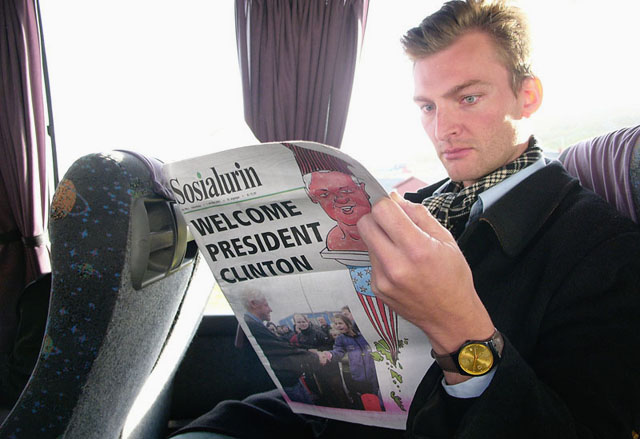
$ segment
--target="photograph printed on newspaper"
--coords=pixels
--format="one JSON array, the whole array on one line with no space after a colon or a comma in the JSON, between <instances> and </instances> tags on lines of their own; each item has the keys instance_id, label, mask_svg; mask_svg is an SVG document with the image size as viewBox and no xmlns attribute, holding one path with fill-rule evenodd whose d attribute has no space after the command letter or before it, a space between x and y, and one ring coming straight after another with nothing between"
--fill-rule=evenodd
<instances>
[{"instance_id":1,"label":"photograph printed on newspaper","mask_svg":"<svg viewBox=\"0 0 640 439\"><path fill-rule=\"evenodd\" d=\"M284 143L267 143L239 148L166 164L164 174L198 246L252 345L277 387L295 412L370 425L404 429L407 413L417 386L431 363L429 342L423 332L399 316L373 294L370 284L371 270L366 246L358 234L356 223L386 192L364 167L337 149L316 143L296 141Z\"/></svg>"}]
</instances>

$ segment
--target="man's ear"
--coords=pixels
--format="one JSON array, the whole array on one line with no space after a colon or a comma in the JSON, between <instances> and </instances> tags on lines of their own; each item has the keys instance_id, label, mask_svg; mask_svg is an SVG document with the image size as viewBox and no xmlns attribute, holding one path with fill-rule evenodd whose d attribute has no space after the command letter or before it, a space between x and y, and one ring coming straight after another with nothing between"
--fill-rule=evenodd
<instances>
[{"instance_id":1,"label":"man's ear","mask_svg":"<svg viewBox=\"0 0 640 439\"><path fill-rule=\"evenodd\" d=\"M311 194L308 188L309 187L305 187L305 191L308 197L314 204L318 204L318 201L316 197Z\"/></svg>"},{"instance_id":2,"label":"man's ear","mask_svg":"<svg viewBox=\"0 0 640 439\"><path fill-rule=\"evenodd\" d=\"M522 117L528 118L538 110L542 102L543 96L543 90L541 82L539 78L534 76L532 77L528 77L524 79L521 87L520 94L522 101L521 113Z\"/></svg>"},{"instance_id":3,"label":"man's ear","mask_svg":"<svg viewBox=\"0 0 640 439\"><path fill-rule=\"evenodd\" d=\"M370 195L368 193L365 188L365 183L363 182L361 182L357 184L360 190L366 195L367 199L370 199Z\"/></svg>"}]
</instances>

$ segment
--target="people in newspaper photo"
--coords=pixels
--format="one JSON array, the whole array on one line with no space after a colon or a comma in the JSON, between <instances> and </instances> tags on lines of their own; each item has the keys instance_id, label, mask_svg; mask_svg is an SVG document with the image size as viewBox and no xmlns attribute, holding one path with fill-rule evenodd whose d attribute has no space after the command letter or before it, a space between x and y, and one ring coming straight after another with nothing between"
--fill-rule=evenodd
<instances>
[{"instance_id":1,"label":"people in newspaper photo","mask_svg":"<svg viewBox=\"0 0 640 439\"><path fill-rule=\"evenodd\" d=\"M337 336L333 338L305 314L297 312L280 319L280 326L288 326L293 323L298 329L297 333L288 338L280 336L268 327L278 325L272 321L272 310L265 295L256 289L247 289L242 295L245 311L244 320L253 336L267 358L272 369L290 400L301 403L348 409L376 411L384 411L379 391L379 384L370 346L361 333L355 331L353 322L341 314L339 310L323 312L320 316L311 318L317 322L319 318L326 321L326 315L331 315L332 323L331 327L336 330Z\"/></svg>"},{"instance_id":2,"label":"people in newspaper photo","mask_svg":"<svg viewBox=\"0 0 640 439\"><path fill-rule=\"evenodd\" d=\"M243 293L242 298L245 308L244 321L267 357L274 372L291 401L313 404L317 401L317 396L307 389L306 376L312 377L318 369L327 362L326 357L316 350L303 349L295 346L287 340L280 337L269 330L263 322L270 322L272 309L264 295L259 290L251 289Z\"/></svg>"}]
</instances>

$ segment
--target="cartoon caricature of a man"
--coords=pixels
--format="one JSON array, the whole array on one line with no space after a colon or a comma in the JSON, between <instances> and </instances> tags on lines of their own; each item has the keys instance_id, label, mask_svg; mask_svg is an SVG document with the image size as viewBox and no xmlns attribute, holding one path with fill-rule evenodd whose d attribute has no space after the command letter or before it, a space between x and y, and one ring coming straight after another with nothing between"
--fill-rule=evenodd
<instances>
[{"instance_id":1,"label":"cartoon caricature of a man","mask_svg":"<svg viewBox=\"0 0 640 439\"><path fill-rule=\"evenodd\" d=\"M359 181L355 176L336 171L315 171L303 176L307 193L310 199L315 203L319 204L329 217L338 223L328 234L326 240L327 250L346 250L367 251L366 246L360 237L356 225L360 217L371 211L371 206L364 182Z\"/></svg>"},{"instance_id":2,"label":"cartoon caricature of a man","mask_svg":"<svg viewBox=\"0 0 640 439\"><path fill-rule=\"evenodd\" d=\"M326 214L336 222L336 226L328 232L326 240L327 251L367 251L366 245L360 237L356 225L360 217L370 212L371 208L370 198L365 189L365 183L354 175L346 162L338 158L322 152L301 148L295 144L283 144L293 152L301 172L306 191L311 201L320 205Z\"/></svg>"}]
</instances>

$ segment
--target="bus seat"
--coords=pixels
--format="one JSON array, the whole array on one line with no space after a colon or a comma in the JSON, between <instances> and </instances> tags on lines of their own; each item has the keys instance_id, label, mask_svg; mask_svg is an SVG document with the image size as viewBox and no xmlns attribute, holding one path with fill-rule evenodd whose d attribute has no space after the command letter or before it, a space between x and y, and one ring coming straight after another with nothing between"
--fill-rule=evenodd
<instances>
[{"instance_id":1,"label":"bus seat","mask_svg":"<svg viewBox=\"0 0 640 439\"><path fill-rule=\"evenodd\" d=\"M625 128L574 144L563 151L558 158L563 164L569 173L578 178L584 186L599 194L615 207L623 215L630 218L638 224L640 217L640 125L632 127Z\"/></svg>"},{"instance_id":2,"label":"bus seat","mask_svg":"<svg viewBox=\"0 0 640 439\"><path fill-rule=\"evenodd\" d=\"M0 423L6 416L17 400L25 386L32 372L38 358L43 337L48 313L51 287L51 272L44 274L28 284L21 293L15 310L18 317L18 324L15 338L10 353L0 356Z\"/></svg>"},{"instance_id":3,"label":"bus seat","mask_svg":"<svg viewBox=\"0 0 640 439\"><path fill-rule=\"evenodd\" d=\"M76 160L56 189L50 212L49 233L51 242L52 280L50 304L44 338L36 366L23 392L0 427L0 438L141 438L162 437L166 435L170 383L201 319L210 291L187 291L197 264L197 247L188 233L184 220L162 190L158 190L159 163L129 152L116 151L106 154L91 154Z\"/></svg>"}]
</instances>

